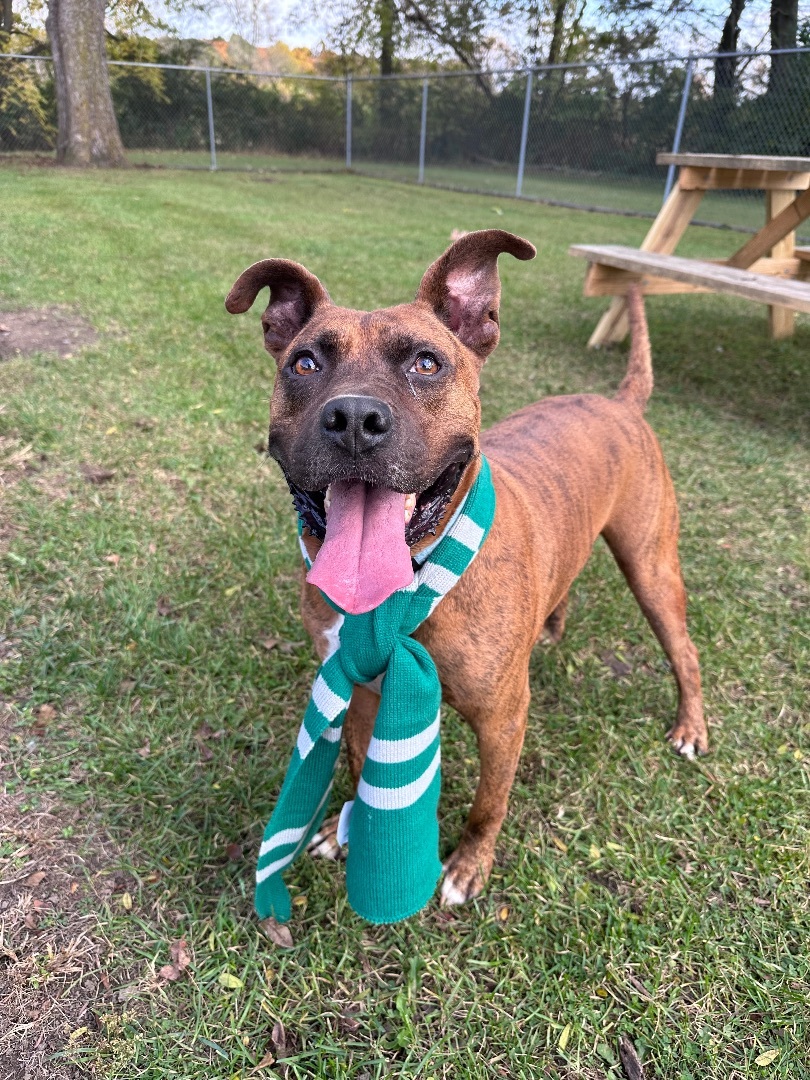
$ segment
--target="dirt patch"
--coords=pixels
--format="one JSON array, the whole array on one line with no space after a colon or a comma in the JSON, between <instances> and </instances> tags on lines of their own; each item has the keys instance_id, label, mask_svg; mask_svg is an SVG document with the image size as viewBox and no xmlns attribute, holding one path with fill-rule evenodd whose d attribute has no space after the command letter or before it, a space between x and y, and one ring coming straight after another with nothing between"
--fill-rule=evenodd
<instances>
[{"instance_id":1,"label":"dirt patch","mask_svg":"<svg viewBox=\"0 0 810 1080\"><path fill-rule=\"evenodd\" d=\"M57 354L60 358L68 358L84 346L94 342L98 335L90 323L82 317L69 309L55 306L35 309L26 309L10 312L0 312L0 361L44 352Z\"/></svg>"},{"instance_id":2,"label":"dirt patch","mask_svg":"<svg viewBox=\"0 0 810 1080\"><path fill-rule=\"evenodd\" d=\"M97 913L113 894L126 886L123 876L115 870L121 855L107 835L88 831L88 817L47 797L39 797L32 807L29 794L0 794L0 1080L72 1080L87 1074L67 1059L53 1057L78 1042L86 1045L100 1029L98 1014L109 1010L102 999L110 997L110 981L107 973L108 945L100 931ZM0 701L0 776L12 773L12 711Z\"/></svg>"}]
</instances>

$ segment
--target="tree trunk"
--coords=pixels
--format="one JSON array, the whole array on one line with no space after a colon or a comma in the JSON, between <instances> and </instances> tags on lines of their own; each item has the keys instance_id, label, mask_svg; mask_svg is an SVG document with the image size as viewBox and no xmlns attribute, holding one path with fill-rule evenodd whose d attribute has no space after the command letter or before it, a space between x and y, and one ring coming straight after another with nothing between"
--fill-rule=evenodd
<instances>
[{"instance_id":1,"label":"tree trunk","mask_svg":"<svg viewBox=\"0 0 810 1080\"><path fill-rule=\"evenodd\" d=\"M394 39L397 13L395 4L395 0L379 0L377 8L378 12L380 33L380 75L385 76L393 74L394 66L395 44Z\"/></svg>"},{"instance_id":2,"label":"tree trunk","mask_svg":"<svg viewBox=\"0 0 810 1080\"><path fill-rule=\"evenodd\" d=\"M798 17L798 0L771 0L770 19L771 49L795 48L797 41ZM768 89L770 93L779 93L787 89L790 81L790 73L795 65L795 57L788 54L771 57L771 69Z\"/></svg>"},{"instance_id":3,"label":"tree trunk","mask_svg":"<svg viewBox=\"0 0 810 1080\"><path fill-rule=\"evenodd\" d=\"M721 98L727 101L731 98L735 86L737 62L735 57L721 56L715 59L714 84L714 95L717 100ZM747 0L731 0L731 5L729 13L725 21L718 49L718 53L732 53L737 51L740 31L739 23Z\"/></svg>"},{"instance_id":4,"label":"tree trunk","mask_svg":"<svg viewBox=\"0 0 810 1080\"><path fill-rule=\"evenodd\" d=\"M565 27L565 15L569 0L555 0L553 8L553 14L552 33L547 56L546 63L550 65L559 63L561 58L563 39Z\"/></svg>"},{"instance_id":5,"label":"tree trunk","mask_svg":"<svg viewBox=\"0 0 810 1080\"><path fill-rule=\"evenodd\" d=\"M121 166L127 164L112 103L105 50L104 0L50 0L46 22L53 58L58 117L57 160L60 164L76 166Z\"/></svg>"},{"instance_id":6,"label":"tree trunk","mask_svg":"<svg viewBox=\"0 0 810 1080\"><path fill-rule=\"evenodd\" d=\"M12 0L0 0L0 31L10 36L12 30L13 14Z\"/></svg>"}]
</instances>

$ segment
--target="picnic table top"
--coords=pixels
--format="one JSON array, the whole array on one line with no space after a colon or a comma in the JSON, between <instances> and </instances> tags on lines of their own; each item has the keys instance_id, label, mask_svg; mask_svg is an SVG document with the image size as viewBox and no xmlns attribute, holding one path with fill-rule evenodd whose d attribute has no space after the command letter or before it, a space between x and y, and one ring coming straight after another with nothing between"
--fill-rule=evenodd
<instances>
[{"instance_id":1,"label":"picnic table top","mask_svg":"<svg viewBox=\"0 0 810 1080\"><path fill-rule=\"evenodd\" d=\"M745 169L763 171L810 172L810 157L797 157L758 155L735 155L692 153L679 153L661 152L656 155L656 164L726 169Z\"/></svg>"}]
</instances>

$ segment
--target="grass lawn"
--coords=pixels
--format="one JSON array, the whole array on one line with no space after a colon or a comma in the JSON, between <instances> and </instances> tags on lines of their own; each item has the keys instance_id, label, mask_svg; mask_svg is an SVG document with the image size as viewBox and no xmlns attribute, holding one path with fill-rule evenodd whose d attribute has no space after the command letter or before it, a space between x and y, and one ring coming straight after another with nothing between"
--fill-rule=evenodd
<instances>
[{"instance_id":1,"label":"grass lawn","mask_svg":"<svg viewBox=\"0 0 810 1080\"><path fill-rule=\"evenodd\" d=\"M525 265L503 258L502 346L486 366L481 390L485 424L542 395L583 390L612 393L623 375L625 351L590 353L584 345L603 305L581 298L583 265L565 255L570 241L639 243L647 222L342 176L153 172L79 174L48 169L0 168L0 309L61 305L80 313L98 330L97 342L60 359L46 354L0 362L0 792L7 817L0 830L0 895L0 1063L11 1076L22 1057L43 1077L232 1077L619 1078L618 1037L629 1035L652 1078L809 1077L810 911L810 741L807 546L810 319L800 318L793 341L769 342L764 308L707 294L648 301L657 385L649 410L679 490L692 635L701 653L713 753L697 765L676 758L662 740L675 711L674 684L659 648L601 541L575 589L562 645L535 652L529 732L490 885L474 904L445 914L433 903L418 917L389 928L364 925L346 906L342 865L301 858L288 876L295 898L292 949L279 949L262 934L250 909L255 851L279 787L316 664L298 615L298 561L291 502L276 468L259 454L274 371L261 347L258 311L235 319L224 312L223 295L246 264L268 254L302 260L343 304L368 308L408 299L454 228L506 227L537 243L539 258ZM441 842L448 853L460 833L477 778L474 740L459 718L445 715ZM720 257L737 245L733 235L692 229L681 250ZM175 982L158 975L181 939L193 962ZM349 795L341 773L333 805Z\"/></svg>"},{"instance_id":2,"label":"grass lawn","mask_svg":"<svg viewBox=\"0 0 810 1080\"><path fill-rule=\"evenodd\" d=\"M528 200L559 202L585 208L595 207L638 212L654 217L662 206L665 172L663 168L656 179L544 171L528 166L524 177L523 195ZM517 164L501 167L469 164L435 164L428 160L425 171L425 185L465 192L482 192L505 198L515 196ZM345 168L345 158L221 151L217 151L217 168L222 171L301 172L342 173ZM696 217L699 222L745 230L759 229L763 223L765 210L763 192L709 192L704 198ZM210 171L210 152L202 151L132 149L128 151L128 158L133 165ZM418 177L417 156L410 162L383 162L365 157L356 151L353 158L353 169L358 174L416 184ZM803 243L810 242L806 222L798 239Z\"/></svg>"}]
</instances>

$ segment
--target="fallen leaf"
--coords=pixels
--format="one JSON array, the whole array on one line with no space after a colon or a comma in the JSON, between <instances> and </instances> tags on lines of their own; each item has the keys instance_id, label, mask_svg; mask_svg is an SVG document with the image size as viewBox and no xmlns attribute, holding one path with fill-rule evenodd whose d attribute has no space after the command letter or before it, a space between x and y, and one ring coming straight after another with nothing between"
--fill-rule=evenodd
<instances>
[{"instance_id":1,"label":"fallen leaf","mask_svg":"<svg viewBox=\"0 0 810 1080\"><path fill-rule=\"evenodd\" d=\"M151 747L148 739L141 747L137 749L136 753L143 759L145 759L149 757L151 753Z\"/></svg>"},{"instance_id":2,"label":"fallen leaf","mask_svg":"<svg viewBox=\"0 0 810 1080\"><path fill-rule=\"evenodd\" d=\"M226 845L226 855L229 861L236 862L241 860L243 852L240 844L233 842Z\"/></svg>"},{"instance_id":3,"label":"fallen leaf","mask_svg":"<svg viewBox=\"0 0 810 1080\"><path fill-rule=\"evenodd\" d=\"M228 588L224 590L224 596L228 597L232 596L242 588L242 584L238 584Z\"/></svg>"},{"instance_id":4,"label":"fallen leaf","mask_svg":"<svg viewBox=\"0 0 810 1080\"><path fill-rule=\"evenodd\" d=\"M33 914L30 913L25 916L24 920L24 924L26 928L32 930L36 930L38 926L38 921Z\"/></svg>"},{"instance_id":5,"label":"fallen leaf","mask_svg":"<svg viewBox=\"0 0 810 1080\"><path fill-rule=\"evenodd\" d=\"M780 1053L778 1049L774 1048L774 1049L769 1050L762 1053L755 1058L755 1064L762 1066L768 1066L776 1060Z\"/></svg>"},{"instance_id":6,"label":"fallen leaf","mask_svg":"<svg viewBox=\"0 0 810 1080\"><path fill-rule=\"evenodd\" d=\"M114 553L106 556L105 561L113 566L117 566L120 562L120 555Z\"/></svg>"},{"instance_id":7,"label":"fallen leaf","mask_svg":"<svg viewBox=\"0 0 810 1080\"><path fill-rule=\"evenodd\" d=\"M39 706L34 710L34 714L39 722L45 724L50 722L55 719L57 712L55 708L51 704L45 703Z\"/></svg>"},{"instance_id":8,"label":"fallen leaf","mask_svg":"<svg viewBox=\"0 0 810 1080\"><path fill-rule=\"evenodd\" d=\"M80 466L80 470L85 480L94 484L101 484L112 480L116 475L115 470L108 469L103 467L90 464L84 464Z\"/></svg>"},{"instance_id":9,"label":"fallen leaf","mask_svg":"<svg viewBox=\"0 0 810 1080\"><path fill-rule=\"evenodd\" d=\"M88 1030L86 1026L81 1026L83 1027L78 1028L71 1033L68 1040L71 1043L77 1041L82 1035L86 1034Z\"/></svg>"},{"instance_id":10,"label":"fallen leaf","mask_svg":"<svg viewBox=\"0 0 810 1080\"><path fill-rule=\"evenodd\" d=\"M156 609L158 615L162 617L168 617L172 615L174 611L172 604L169 598L162 594L157 600Z\"/></svg>"},{"instance_id":11,"label":"fallen leaf","mask_svg":"<svg viewBox=\"0 0 810 1080\"><path fill-rule=\"evenodd\" d=\"M571 1031L571 1024L567 1023L560 1034L557 1045L560 1050L564 1052L569 1042Z\"/></svg>"},{"instance_id":12,"label":"fallen leaf","mask_svg":"<svg viewBox=\"0 0 810 1080\"><path fill-rule=\"evenodd\" d=\"M118 693L121 695L125 695L131 692L136 687L136 681L133 679L126 679L121 681L118 688Z\"/></svg>"},{"instance_id":13,"label":"fallen leaf","mask_svg":"<svg viewBox=\"0 0 810 1080\"><path fill-rule=\"evenodd\" d=\"M26 887L34 888L40 884L46 878L47 873L43 871L37 871L28 876L23 883Z\"/></svg>"},{"instance_id":14,"label":"fallen leaf","mask_svg":"<svg viewBox=\"0 0 810 1080\"><path fill-rule=\"evenodd\" d=\"M344 1013L338 1017L337 1024L340 1031L344 1034L354 1034L361 1029L361 1022L354 1016L348 1013Z\"/></svg>"},{"instance_id":15,"label":"fallen leaf","mask_svg":"<svg viewBox=\"0 0 810 1080\"><path fill-rule=\"evenodd\" d=\"M554 846L564 854L567 854L568 849L567 846L560 838L553 834L551 834L551 840Z\"/></svg>"},{"instance_id":16,"label":"fallen leaf","mask_svg":"<svg viewBox=\"0 0 810 1080\"><path fill-rule=\"evenodd\" d=\"M600 849L591 843L589 850L589 856L593 861L597 860L601 858L601 854Z\"/></svg>"},{"instance_id":17,"label":"fallen leaf","mask_svg":"<svg viewBox=\"0 0 810 1080\"><path fill-rule=\"evenodd\" d=\"M4 324L0 324L0 333L11 333L11 329L7 326Z\"/></svg>"},{"instance_id":18,"label":"fallen leaf","mask_svg":"<svg viewBox=\"0 0 810 1080\"><path fill-rule=\"evenodd\" d=\"M278 923L272 916L260 922L260 927L273 943L282 948L292 948L294 943L290 930L286 925Z\"/></svg>"},{"instance_id":19,"label":"fallen leaf","mask_svg":"<svg viewBox=\"0 0 810 1080\"><path fill-rule=\"evenodd\" d=\"M118 430L116 426L112 426L105 430L105 436L109 436L113 434L116 434Z\"/></svg>"},{"instance_id":20,"label":"fallen leaf","mask_svg":"<svg viewBox=\"0 0 810 1080\"><path fill-rule=\"evenodd\" d=\"M46 902L43 900L38 898L33 900L32 905L35 912L39 913L45 910L46 906Z\"/></svg>"},{"instance_id":21,"label":"fallen leaf","mask_svg":"<svg viewBox=\"0 0 810 1080\"><path fill-rule=\"evenodd\" d=\"M191 963L191 955L184 937L176 941L172 942L169 947L171 963L165 965L158 971L158 976L166 981L177 981L182 975L185 970Z\"/></svg>"},{"instance_id":22,"label":"fallen leaf","mask_svg":"<svg viewBox=\"0 0 810 1080\"><path fill-rule=\"evenodd\" d=\"M185 938L182 938L170 944L170 956L174 964L179 967L181 971L186 969L192 963L192 958Z\"/></svg>"},{"instance_id":23,"label":"fallen leaf","mask_svg":"<svg viewBox=\"0 0 810 1080\"><path fill-rule=\"evenodd\" d=\"M619 1040L618 1047L620 1060L627 1080L645 1080L645 1076L643 1067L638 1055L632 1042L626 1035L622 1035Z\"/></svg>"},{"instance_id":24,"label":"fallen leaf","mask_svg":"<svg viewBox=\"0 0 810 1080\"><path fill-rule=\"evenodd\" d=\"M499 909L498 914L498 919L502 922L506 922L509 916L509 910L508 906L504 905Z\"/></svg>"},{"instance_id":25,"label":"fallen leaf","mask_svg":"<svg viewBox=\"0 0 810 1080\"><path fill-rule=\"evenodd\" d=\"M633 670L632 666L619 658L614 652L610 651L601 654L601 660L610 670L616 678L626 677L632 674Z\"/></svg>"},{"instance_id":26,"label":"fallen leaf","mask_svg":"<svg viewBox=\"0 0 810 1080\"><path fill-rule=\"evenodd\" d=\"M265 650L270 651L276 647L280 643L280 639L271 637L268 637L261 640L260 643Z\"/></svg>"},{"instance_id":27,"label":"fallen leaf","mask_svg":"<svg viewBox=\"0 0 810 1080\"><path fill-rule=\"evenodd\" d=\"M127 891L121 895L120 899L120 903L123 908L127 911L132 910L133 905L133 901L130 893Z\"/></svg>"},{"instance_id":28,"label":"fallen leaf","mask_svg":"<svg viewBox=\"0 0 810 1080\"><path fill-rule=\"evenodd\" d=\"M110 979L108 974L103 971L99 971L99 978L105 990L110 990Z\"/></svg>"},{"instance_id":29,"label":"fallen leaf","mask_svg":"<svg viewBox=\"0 0 810 1080\"><path fill-rule=\"evenodd\" d=\"M234 975L226 971L219 973L218 982L224 987L228 989L241 989L244 985L241 979Z\"/></svg>"},{"instance_id":30,"label":"fallen leaf","mask_svg":"<svg viewBox=\"0 0 810 1080\"><path fill-rule=\"evenodd\" d=\"M75 894L78 890L79 886L78 882L73 881L71 884L69 890L71 894Z\"/></svg>"},{"instance_id":31,"label":"fallen leaf","mask_svg":"<svg viewBox=\"0 0 810 1080\"><path fill-rule=\"evenodd\" d=\"M279 1059L284 1058L287 1054L287 1039L284 1026L281 1021L276 1021L272 1030L271 1037L271 1041L276 1051L276 1054Z\"/></svg>"},{"instance_id":32,"label":"fallen leaf","mask_svg":"<svg viewBox=\"0 0 810 1080\"><path fill-rule=\"evenodd\" d=\"M256 1067L258 1069L265 1068L269 1067L275 1063L275 1057L272 1052L267 1052L263 1057L258 1063Z\"/></svg>"}]
</instances>

